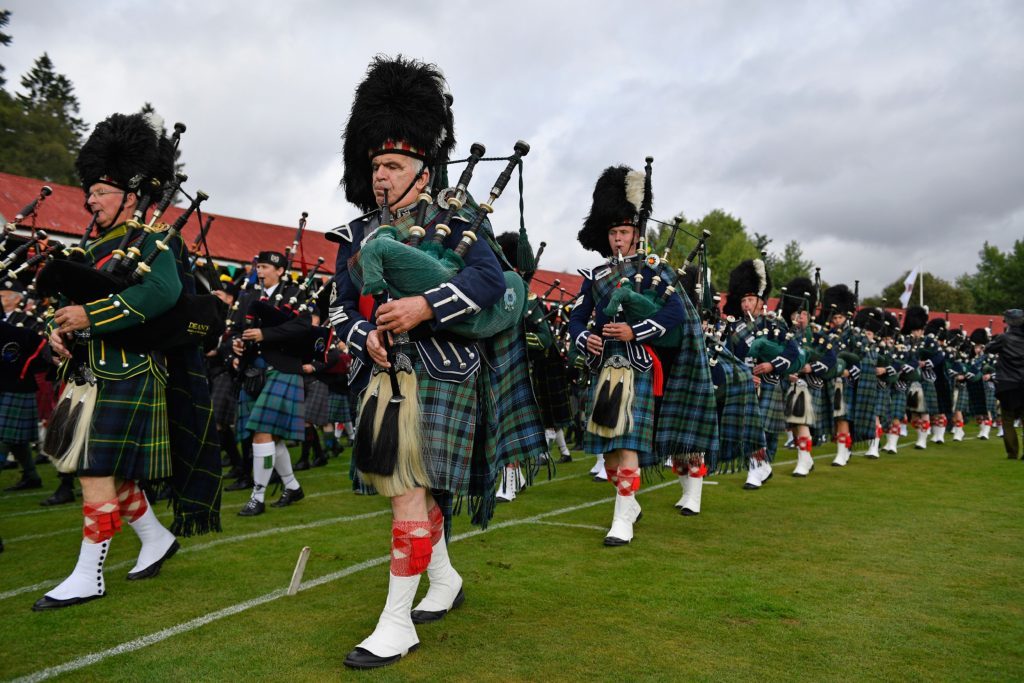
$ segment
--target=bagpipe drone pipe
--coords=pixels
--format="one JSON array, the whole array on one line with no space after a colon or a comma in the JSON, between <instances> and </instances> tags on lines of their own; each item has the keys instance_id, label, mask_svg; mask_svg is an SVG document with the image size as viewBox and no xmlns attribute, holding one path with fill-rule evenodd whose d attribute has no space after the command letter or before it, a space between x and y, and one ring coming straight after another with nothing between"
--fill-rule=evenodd
<instances>
[{"instance_id":1,"label":"bagpipe drone pipe","mask_svg":"<svg viewBox=\"0 0 1024 683\"><path fill-rule=\"evenodd\" d=\"M387 296L398 298L421 294L447 282L465 266L464 257L481 235L500 253L484 223L517 167L530 149L527 143L518 140L505 168L490 191L488 201L477 205L475 215L454 248L445 247L445 239L453 232L448 224L471 201L467 190L474 168L486 151L482 144L474 144L457 186L439 193L437 203L442 208L435 221L433 239L424 240L426 232L423 226L428 208L435 202L428 191L419 196L416 210L415 225L408 229L408 241L402 241L402 236L392 223L386 197L381 210L380 226L374 235L349 262L349 271L354 283L361 288L361 294L381 299ZM506 292L499 302L448 328L451 333L472 339L487 338L513 327L522 320L527 302L527 287L521 276L508 269L504 273Z\"/></svg>"},{"instance_id":2,"label":"bagpipe drone pipe","mask_svg":"<svg viewBox=\"0 0 1024 683\"><path fill-rule=\"evenodd\" d=\"M183 249L179 234L191 216L209 195L199 190L188 207L172 225L165 227L155 222L172 200L185 176L180 175L170 185L148 225L139 224L147 207L141 202L134 221L129 221L124 240L108 261L98 268L87 262L84 247L91 230L86 231L80 245L72 250L68 258L52 258L37 275L36 287L41 296L50 297L61 295L75 304L82 305L116 294L143 281L157 258L166 251L175 259L179 274L183 274L186 264L182 257ZM163 351L187 345L199 345L208 336L217 336L223 330L224 304L214 295L199 295L183 289L175 304L168 310L136 327L102 335L104 341L130 352ZM163 231L161 238L149 245L146 237Z\"/></svg>"}]
</instances>

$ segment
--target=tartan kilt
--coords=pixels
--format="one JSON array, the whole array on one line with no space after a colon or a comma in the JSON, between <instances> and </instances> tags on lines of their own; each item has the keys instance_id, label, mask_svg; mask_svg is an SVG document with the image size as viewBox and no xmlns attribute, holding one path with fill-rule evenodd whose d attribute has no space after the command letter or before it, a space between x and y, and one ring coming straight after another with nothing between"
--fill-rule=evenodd
<instances>
[{"instance_id":1,"label":"tartan kilt","mask_svg":"<svg viewBox=\"0 0 1024 683\"><path fill-rule=\"evenodd\" d=\"M634 394L632 415L633 429L622 436L607 438L585 431L583 446L585 452L593 454L608 453L617 449L629 449L637 452L640 467L651 467L658 464L659 459L654 452L653 446L654 434L654 404L652 371L640 372L633 368ZM598 381L595 376L588 389L588 409L586 418L588 421L593 408Z\"/></svg>"},{"instance_id":2,"label":"tartan kilt","mask_svg":"<svg viewBox=\"0 0 1024 683\"><path fill-rule=\"evenodd\" d=\"M934 382L922 380L921 383L924 395L926 412L929 416L938 415L940 410L939 405L939 399L936 387Z\"/></svg>"},{"instance_id":3,"label":"tartan kilt","mask_svg":"<svg viewBox=\"0 0 1024 683\"><path fill-rule=\"evenodd\" d=\"M777 434L786 430L786 422L784 396L784 388L781 383L773 384L762 381L760 387L761 391L759 399L759 404L763 420L763 430L768 434Z\"/></svg>"},{"instance_id":4,"label":"tartan kilt","mask_svg":"<svg viewBox=\"0 0 1024 683\"><path fill-rule=\"evenodd\" d=\"M556 351L545 349L529 353L532 386L541 414L543 427L557 429L567 426L572 423L571 386L565 360Z\"/></svg>"},{"instance_id":5,"label":"tartan kilt","mask_svg":"<svg viewBox=\"0 0 1024 683\"><path fill-rule=\"evenodd\" d=\"M966 384L962 383L954 386L953 390L955 398L953 405L953 410L960 412L963 414L969 414L970 408L970 403Z\"/></svg>"},{"instance_id":6,"label":"tartan kilt","mask_svg":"<svg viewBox=\"0 0 1024 683\"><path fill-rule=\"evenodd\" d=\"M271 434L281 438L302 441L305 437L305 427L302 411L304 391L301 375L282 373L275 369L268 367L264 386L258 397L254 400L243 388L240 392L238 405L239 415L239 426L238 435L240 439L247 438L258 432Z\"/></svg>"},{"instance_id":7,"label":"tartan kilt","mask_svg":"<svg viewBox=\"0 0 1024 683\"><path fill-rule=\"evenodd\" d=\"M548 452L548 446L544 433L544 426L529 375L528 355L521 324L513 328L481 342L484 367L489 368L487 392L480 395L490 397L483 404L488 411L486 424L493 427L498 468L511 463L531 461ZM490 481L479 483L490 488Z\"/></svg>"},{"instance_id":8,"label":"tartan kilt","mask_svg":"<svg viewBox=\"0 0 1024 683\"><path fill-rule=\"evenodd\" d=\"M131 378L122 380L97 380L97 396L90 429L86 453L77 472L78 476L113 477L124 480L141 481L153 481L171 477L172 468L168 418L164 377L151 369Z\"/></svg>"},{"instance_id":9,"label":"tartan kilt","mask_svg":"<svg viewBox=\"0 0 1024 683\"><path fill-rule=\"evenodd\" d=\"M480 371L461 383L435 380L429 376L414 343L407 343L396 347L396 351L406 354L412 363L417 382L417 396L420 414L421 455L431 490L446 492L456 497L468 493L475 439L489 430L477 430L479 411L477 392L480 385ZM357 428L355 450L360 449L360 440L372 436ZM361 411L366 388L364 388L359 401ZM494 458L494 448L486 450Z\"/></svg>"},{"instance_id":10,"label":"tartan kilt","mask_svg":"<svg viewBox=\"0 0 1024 683\"><path fill-rule=\"evenodd\" d=\"M987 406L989 415L993 417L997 415L997 403L994 382L983 382L985 387L986 404Z\"/></svg>"},{"instance_id":11,"label":"tartan kilt","mask_svg":"<svg viewBox=\"0 0 1024 683\"><path fill-rule=\"evenodd\" d=\"M39 414L35 393L15 392L0 392L0 441L8 445L26 444L38 441L39 429Z\"/></svg>"},{"instance_id":12,"label":"tartan kilt","mask_svg":"<svg viewBox=\"0 0 1024 683\"><path fill-rule=\"evenodd\" d=\"M812 427L813 432L819 436L832 436L834 431L834 420L830 400L830 381L826 380L822 386L817 387L813 386L809 386L809 388L815 408L815 421Z\"/></svg>"},{"instance_id":13,"label":"tartan kilt","mask_svg":"<svg viewBox=\"0 0 1024 683\"><path fill-rule=\"evenodd\" d=\"M328 396L328 422L339 422L343 423L351 420L351 410L347 386L341 391L329 391Z\"/></svg>"},{"instance_id":14,"label":"tartan kilt","mask_svg":"<svg viewBox=\"0 0 1024 683\"><path fill-rule=\"evenodd\" d=\"M304 391L304 421L315 426L325 425L330 421L329 414L329 393L327 385L322 381L310 375L303 375Z\"/></svg>"},{"instance_id":15,"label":"tartan kilt","mask_svg":"<svg viewBox=\"0 0 1024 683\"><path fill-rule=\"evenodd\" d=\"M210 379L211 401L216 425L230 425L235 422L237 413L238 392L233 378L229 372L223 372Z\"/></svg>"},{"instance_id":16,"label":"tartan kilt","mask_svg":"<svg viewBox=\"0 0 1024 683\"><path fill-rule=\"evenodd\" d=\"M906 389L900 390L894 386L889 388L890 400L890 410L888 414L889 421L902 421L906 415L907 399L907 393Z\"/></svg>"},{"instance_id":17,"label":"tartan kilt","mask_svg":"<svg viewBox=\"0 0 1024 683\"><path fill-rule=\"evenodd\" d=\"M877 379L871 374L864 374L856 381L852 406L849 417L851 437L855 443L869 441L876 436L876 418L879 414L878 407L880 390ZM851 381L848 385L854 385Z\"/></svg>"}]
</instances>

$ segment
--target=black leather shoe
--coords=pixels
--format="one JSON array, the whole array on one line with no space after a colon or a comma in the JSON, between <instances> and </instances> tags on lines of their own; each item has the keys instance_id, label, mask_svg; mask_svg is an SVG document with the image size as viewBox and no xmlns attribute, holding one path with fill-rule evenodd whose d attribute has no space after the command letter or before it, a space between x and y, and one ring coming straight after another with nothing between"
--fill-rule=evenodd
<instances>
[{"instance_id":1,"label":"black leather shoe","mask_svg":"<svg viewBox=\"0 0 1024 683\"><path fill-rule=\"evenodd\" d=\"M604 537L604 546L610 546L615 547L627 545L631 542L629 541L609 536Z\"/></svg>"},{"instance_id":2,"label":"black leather shoe","mask_svg":"<svg viewBox=\"0 0 1024 683\"><path fill-rule=\"evenodd\" d=\"M13 485L4 489L5 492L10 492L26 490L38 489L42 488L42 481L38 477L33 479L27 479L23 478Z\"/></svg>"},{"instance_id":3,"label":"black leather shoe","mask_svg":"<svg viewBox=\"0 0 1024 683\"><path fill-rule=\"evenodd\" d=\"M162 557L147 567L137 572L132 572L127 575L127 580L139 580L154 577L159 574L162 564L173 556L180 548L179 542L175 540Z\"/></svg>"},{"instance_id":4,"label":"black leather shoe","mask_svg":"<svg viewBox=\"0 0 1024 683\"><path fill-rule=\"evenodd\" d=\"M42 454L38 454L35 458L34 463L37 465L43 465L50 464L51 462L48 456Z\"/></svg>"},{"instance_id":5,"label":"black leather shoe","mask_svg":"<svg viewBox=\"0 0 1024 683\"><path fill-rule=\"evenodd\" d=\"M569 454L565 454L561 456L557 462L561 464L567 463L571 463L572 461L572 456Z\"/></svg>"},{"instance_id":6,"label":"black leather shoe","mask_svg":"<svg viewBox=\"0 0 1024 683\"><path fill-rule=\"evenodd\" d=\"M238 516L249 517L257 516L265 512L265 504L253 498L251 498L242 509L238 512Z\"/></svg>"},{"instance_id":7,"label":"black leather shoe","mask_svg":"<svg viewBox=\"0 0 1024 683\"><path fill-rule=\"evenodd\" d=\"M688 509L690 508L681 508L681 515L686 516L696 516L701 513Z\"/></svg>"},{"instance_id":8,"label":"black leather shoe","mask_svg":"<svg viewBox=\"0 0 1024 683\"><path fill-rule=\"evenodd\" d=\"M432 611L420 610L413 610L411 613L411 619L414 624L420 624L431 623L439 620L444 617L447 613L461 606L465 600L464 589L461 587L453 602L451 607L447 610Z\"/></svg>"},{"instance_id":9,"label":"black leather shoe","mask_svg":"<svg viewBox=\"0 0 1024 683\"><path fill-rule=\"evenodd\" d=\"M31 609L34 611L42 611L63 608L85 603L100 598L105 597L105 592L104 594L82 597L78 597L60 600L44 596L35 602Z\"/></svg>"},{"instance_id":10,"label":"black leather shoe","mask_svg":"<svg viewBox=\"0 0 1024 683\"><path fill-rule=\"evenodd\" d=\"M40 506L51 506L75 502L75 494L72 487L59 486L52 495L40 502Z\"/></svg>"},{"instance_id":11,"label":"black leather shoe","mask_svg":"<svg viewBox=\"0 0 1024 683\"><path fill-rule=\"evenodd\" d=\"M293 467L293 471L304 471L310 469L310 464L308 458L300 458L300 460L295 463Z\"/></svg>"},{"instance_id":12,"label":"black leather shoe","mask_svg":"<svg viewBox=\"0 0 1024 683\"><path fill-rule=\"evenodd\" d=\"M253 483L251 479L239 479L234 482L224 487L225 491L247 490L253 488Z\"/></svg>"},{"instance_id":13,"label":"black leather shoe","mask_svg":"<svg viewBox=\"0 0 1024 683\"><path fill-rule=\"evenodd\" d=\"M312 467L322 467L328 465L328 459L326 454L320 456L314 457L311 463Z\"/></svg>"},{"instance_id":14,"label":"black leather shoe","mask_svg":"<svg viewBox=\"0 0 1024 683\"><path fill-rule=\"evenodd\" d=\"M300 488L293 490L285 488L280 498L271 504L271 506L279 508L288 506L295 502L302 500L305 496L303 490Z\"/></svg>"},{"instance_id":15,"label":"black leather shoe","mask_svg":"<svg viewBox=\"0 0 1024 683\"><path fill-rule=\"evenodd\" d=\"M17 469L19 466L17 462L12 460L4 460L0 469L4 470Z\"/></svg>"},{"instance_id":16,"label":"black leather shoe","mask_svg":"<svg viewBox=\"0 0 1024 683\"><path fill-rule=\"evenodd\" d=\"M348 654L344 661L344 665L351 668L360 669L370 669L383 667L397 662L404 656L413 652L419 648L419 642L409 648L405 654L399 654L389 657L380 657L361 647L356 648Z\"/></svg>"}]
</instances>

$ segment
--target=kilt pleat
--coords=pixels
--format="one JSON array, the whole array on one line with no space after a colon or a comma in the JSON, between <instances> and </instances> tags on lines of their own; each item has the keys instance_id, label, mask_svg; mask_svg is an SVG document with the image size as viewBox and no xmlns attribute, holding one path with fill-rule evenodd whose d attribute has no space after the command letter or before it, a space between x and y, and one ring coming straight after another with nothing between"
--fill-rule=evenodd
<instances>
[{"instance_id":1,"label":"kilt pleat","mask_svg":"<svg viewBox=\"0 0 1024 683\"><path fill-rule=\"evenodd\" d=\"M640 467L650 467L656 465L658 459L653 450L654 426L654 406L652 372L640 372L634 369L634 397L632 410L633 428L624 435L610 438L602 437L586 430L583 446L585 452L593 454L607 453L617 449L629 449L638 452ZM588 391L588 419L593 407L598 382L594 379L590 384Z\"/></svg>"},{"instance_id":2,"label":"kilt pleat","mask_svg":"<svg viewBox=\"0 0 1024 683\"><path fill-rule=\"evenodd\" d=\"M304 389L304 418L307 423L318 426L326 424L330 421L329 414L329 393L327 385L322 381L311 375L303 375Z\"/></svg>"},{"instance_id":3,"label":"kilt pleat","mask_svg":"<svg viewBox=\"0 0 1024 683\"><path fill-rule=\"evenodd\" d=\"M239 397L239 438L246 438L256 433L268 433L281 438L302 441L305 437L303 410L304 389L301 375L282 373L272 368L268 368L265 383L259 395L254 401L243 388Z\"/></svg>"},{"instance_id":4,"label":"kilt pleat","mask_svg":"<svg viewBox=\"0 0 1024 683\"><path fill-rule=\"evenodd\" d=\"M328 422L347 422L351 420L351 411L349 397L347 387L342 387L340 391L329 391L328 398Z\"/></svg>"},{"instance_id":5,"label":"kilt pleat","mask_svg":"<svg viewBox=\"0 0 1024 683\"><path fill-rule=\"evenodd\" d=\"M762 381L760 387L761 391L759 399L759 405L763 420L763 430L768 434L778 434L786 429L784 394L784 389L781 384L772 384Z\"/></svg>"},{"instance_id":6,"label":"kilt pleat","mask_svg":"<svg viewBox=\"0 0 1024 683\"><path fill-rule=\"evenodd\" d=\"M0 441L8 445L26 444L38 441L38 424L39 416L35 393L15 392L0 392Z\"/></svg>"},{"instance_id":7,"label":"kilt pleat","mask_svg":"<svg viewBox=\"0 0 1024 683\"><path fill-rule=\"evenodd\" d=\"M167 409L164 380L152 371L147 371L126 380L97 380L97 397L87 447L87 454L78 470L78 476L113 476L119 479L138 481L153 481L170 477L172 470Z\"/></svg>"}]
</instances>

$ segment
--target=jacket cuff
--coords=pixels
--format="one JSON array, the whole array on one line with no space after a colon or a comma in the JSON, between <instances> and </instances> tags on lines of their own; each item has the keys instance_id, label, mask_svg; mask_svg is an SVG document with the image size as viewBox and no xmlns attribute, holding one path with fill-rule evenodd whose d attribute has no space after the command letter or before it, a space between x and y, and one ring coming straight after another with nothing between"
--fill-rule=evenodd
<instances>
[{"instance_id":1,"label":"jacket cuff","mask_svg":"<svg viewBox=\"0 0 1024 683\"><path fill-rule=\"evenodd\" d=\"M435 327L443 327L448 326L477 313L481 310L480 306L464 292L450 282L430 290L423 294L434 313Z\"/></svg>"},{"instance_id":2,"label":"jacket cuff","mask_svg":"<svg viewBox=\"0 0 1024 683\"><path fill-rule=\"evenodd\" d=\"M646 319L630 326L634 334L636 341L641 342L654 338L661 338L666 332L666 328L651 319Z\"/></svg>"},{"instance_id":3,"label":"jacket cuff","mask_svg":"<svg viewBox=\"0 0 1024 683\"><path fill-rule=\"evenodd\" d=\"M102 333L105 326L115 323L117 328L140 324L146 321L145 316L128 305L120 295L113 294L107 297L83 305L91 325L97 332Z\"/></svg>"}]
</instances>

